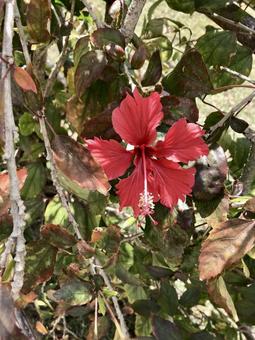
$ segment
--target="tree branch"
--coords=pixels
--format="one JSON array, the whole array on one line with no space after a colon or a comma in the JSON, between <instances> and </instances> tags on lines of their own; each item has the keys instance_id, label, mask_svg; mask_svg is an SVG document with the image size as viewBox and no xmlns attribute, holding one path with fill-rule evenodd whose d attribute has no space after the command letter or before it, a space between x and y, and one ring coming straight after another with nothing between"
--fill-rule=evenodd
<instances>
[{"instance_id":1,"label":"tree branch","mask_svg":"<svg viewBox=\"0 0 255 340\"><path fill-rule=\"evenodd\" d=\"M250 78L242 74L240 74L240 73L228 68L229 67L221 66L220 65L220 69L225 71L230 74L244 81L246 81L254 85L255 85L255 80L253 80Z\"/></svg>"},{"instance_id":2,"label":"tree branch","mask_svg":"<svg viewBox=\"0 0 255 340\"><path fill-rule=\"evenodd\" d=\"M15 156L15 138L17 133L14 119L11 92L11 75L9 71L9 64L3 62L2 69L3 88L5 127L5 148L4 159L6 159L9 176L9 190L11 205L11 213L13 220L13 230L6 245L6 249L1 258L1 268L5 267L7 258L11 251L14 244L16 244L15 261L15 266L12 287L12 295L15 301L19 296L20 291L23 285L25 261L25 255L26 255L24 234L25 220L25 207L20 195L19 188L19 181L17 175L17 170ZM6 1L4 26L2 55L9 63L13 63L13 49L12 45L14 28L14 0Z\"/></svg>"},{"instance_id":3,"label":"tree branch","mask_svg":"<svg viewBox=\"0 0 255 340\"><path fill-rule=\"evenodd\" d=\"M228 112L220 121L210 128L210 134L214 133L217 129L223 127L224 125L233 115L238 113L252 101L255 96L255 91L253 91L250 95L245 98Z\"/></svg>"},{"instance_id":4,"label":"tree branch","mask_svg":"<svg viewBox=\"0 0 255 340\"><path fill-rule=\"evenodd\" d=\"M81 0L84 5L92 18L94 21L98 29L99 28L100 28L104 27L104 23L96 16L91 5L88 0Z\"/></svg>"},{"instance_id":5,"label":"tree branch","mask_svg":"<svg viewBox=\"0 0 255 340\"><path fill-rule=\"evenodd\" d=\"M241 181L243 185L243 189L242 194L247 194L250 192L255 176L254 170L255 168L255 131L251 129L248 127L244 132L244 134L249 141L251 142L251 146L249 155L246 163L243 169L243 172L241 176Z\"/></svg>"},{"instance_id":6,"label":"tree branch","mask_svg":"<svg viewBox=\"0 0 255 340\"><path fill-rule=\"evenodd\" d=\"M128 11L124 20L124 22L120 30L126 39L127 43L128 42L132 39L135 29L136 26L139 19L144 6L146 2L146 0L132 0L131 4L129 6Z\"/></svg>"}]
</instances>

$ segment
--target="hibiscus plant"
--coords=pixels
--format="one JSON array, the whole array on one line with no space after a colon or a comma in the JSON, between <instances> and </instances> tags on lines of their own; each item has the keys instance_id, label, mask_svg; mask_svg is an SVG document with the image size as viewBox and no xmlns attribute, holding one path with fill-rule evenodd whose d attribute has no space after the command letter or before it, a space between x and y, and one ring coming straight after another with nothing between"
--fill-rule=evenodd
<instances>
[{"instance_id":1,"label":"hibiscus plant","mask_svg":"<svg viewBox=\"0 0 255 340\"><path fill-rule=\"evenodd\" d=\"M0 339L87 339L108 340L145 339L168 340L255 339L255 193L255 139L253 57L255 46L255 1L190 0L0 0L0 320Z\"/></svg>"}]
</instances>

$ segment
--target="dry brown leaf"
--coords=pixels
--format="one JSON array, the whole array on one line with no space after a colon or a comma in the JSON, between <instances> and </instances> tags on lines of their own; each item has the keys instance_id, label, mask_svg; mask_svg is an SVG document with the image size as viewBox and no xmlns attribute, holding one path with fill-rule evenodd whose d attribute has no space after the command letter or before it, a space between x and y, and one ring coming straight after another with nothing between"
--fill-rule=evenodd
<instances>
[{"instance_id":1,"label":"dry brown leaf","mask_svg":"<svg viewBox=\"0 0 255 340\"><path fill-rule=\"evenodd\" d=\"M48 331L43 324L39 321L37 321L35 327L38 332L43 335L47 335L48 333Z\"/></svg>"},{"instance_id":2,"label":"dry brown leaf","mask_svg":"<svg viewBox=\"0 0 255 340\"><path fill-rule=\"evenodd\" d=\"M208 280L217 276L223 272L223 270L229 267L240 260L254 245L255 241L255 220L232 219L221 224L216 228L211 231L209 237L203 242L199 259L199 264L200 280Z\"/></svg>"},{"instance_id":3,"label":"dry brown leaf","mask_svg":"<svg viewBox=\"0 0 255 340\"><path fill-rule=\"evenodd\" d=\"M25 91L31 91L37 94L37 90L36 85L34 81L28 72L22 68L18 67L15 66L14 70L13 77L18 86L22 88Z\"/></svg>"},{"instance_id":4,"label":"dry brown leaf","mask_svg":"<svg viewBox=\"0 0 255 340\"><path fill-rule=\"evenodd\" d=\"M80 144L71 138L67 136L55 136L55 137L52 143L52 147L55 161L58 168L66 177L79 186L84 189L95 191L96 190L106 196L110 188L110 186L107 178L101 167L99 165L93 158L88 150Z\"/></svg>"}]
</instances>

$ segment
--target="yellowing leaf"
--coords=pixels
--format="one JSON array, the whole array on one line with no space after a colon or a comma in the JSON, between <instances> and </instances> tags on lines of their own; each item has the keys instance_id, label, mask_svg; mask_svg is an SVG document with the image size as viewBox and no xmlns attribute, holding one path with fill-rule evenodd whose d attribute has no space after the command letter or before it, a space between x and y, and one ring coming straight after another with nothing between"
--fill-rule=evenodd
<instances>
[{"instance_id":1,"label":"yellowing leaf","mask_svg":"<svg viewBox=\"0 0 255 340\"><path fill-rule=\"evenodd\" d=\"M224 308L227 313L231 315L236 322L238 321L238 318L236 310L232 299L228 291L224 281L222 277L220 276L219 278L211 280L207 283L208 292L213 302L219 306L220 307Z\"/></svg>"}]
</instances>

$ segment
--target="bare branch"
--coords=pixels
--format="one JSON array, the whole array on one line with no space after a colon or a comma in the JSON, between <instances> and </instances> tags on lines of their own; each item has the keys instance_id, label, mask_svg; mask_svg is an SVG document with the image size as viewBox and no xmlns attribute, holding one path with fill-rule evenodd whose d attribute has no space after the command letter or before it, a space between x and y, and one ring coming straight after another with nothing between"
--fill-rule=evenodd
<instances>
[{"instance_id":1,"label":"bare branch","mask_svg":"<svg viewBox=\"0 0 255 340\"><path fill-rule=\"evenodd\" d=\"M232 20L215 13L211 14L213 15L207 15L211 18L216 18L218 21L229 24L236 27L237 29L245 31L249 33L250 34L255 34L255 30L245 25L240 22L236 22Z\"/></svg>"},{"instance_id":2,"label":"bare branch","mask_svg":"<svg viewBox=\"0 0 255 340\"><path fill-rule=\"evenodd\" d=\"M146 2L146 0L132 0L131 4L129 6L123 25L120 30L126 39L127 43L128 42L132 39L137 23L142 12L144 6Z\"/></svg>"},{"instance_id":3,"label":"bare branch","mask_svg":"<svg viewBox=\"0 0 255 340\"><path fill-rule=\"evenodd\" d=\"M244 132L244 134L249 141L251 142L251 146L249 155L247 161L243 169L243 172L241 177L241 181L243 185L243 189L242 194L247 194L250 192L255 176L254 170L255 168L255 131L251 129L248 127Z\"/></svg>"},{"instance_id":4,"label":"bare branch","mask_svg":"<svg viewBox=\"0 0 255 340\"><path fill-rule=\"evenodd\" d=\"M104 27L104 23L98 18L94 12L94 11L91 5L88 0L81 0L84 5L92 18L94 21L97 27L97 28L101 28Z\"/></svg>"},{"instance_id":5,"label":"bare branch","mask_svg":"<svg viewBox=\"0 0 255 340\"><path fill-rule=\"evenodd\" d=\"M19 181L17 175L17 170L15 156L15 138L17 133L14 119L11 92L11 75L8 68L10 67L8 63L3 63L2 68L3 89L5 126L5 149L4 158L6 161L10 180L9 189L11 205L11 212L13 220L13 230L6 245L6 250L1 259L1 265L2 269L6 265L6 261L13 245L16 244L15 263L14 275L12 285L12 295L15 301L18 297L23 284L26 251L25 248L25 240L23 235L25 224L25 207L20 195L19 188ZM3 36L3 42L2 55L9 63L13 63L13 50L12 43L13 39L14 17L14 0L6 2L4 27Z\"/></svg>"},{"instance_id":6,"label":"bare branch","mask_svg":"<svg viewBox=\"0 0 255 340\"><path fill-rule=\"evenodd\" d=\"M248 82L254 85L255 85L255 80L253 80L250 78L244 75L229 68L224 66L221 66L220 69L225 71L230 74L240 79Z\"/></svg>"},{"instance_id":7,"label":"bare branch","mask_svg":"<svg viewBox=\"0 0 255 340\"><path fill-rule=\"evenodd\" d=\"M217 129L223 127L226 122L234 115L238 113L246 107L252 101L255 96L255 91L253 91L250 95L245 98L228 112L220 121L210 128L210 134L214 133Z\"/></svg>"}]
</instances>

